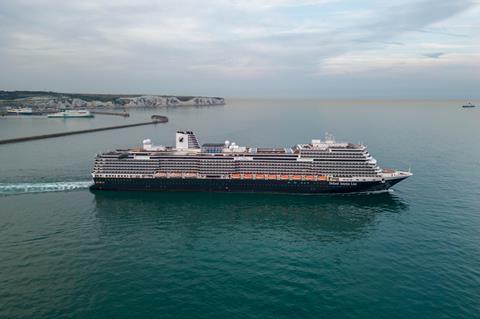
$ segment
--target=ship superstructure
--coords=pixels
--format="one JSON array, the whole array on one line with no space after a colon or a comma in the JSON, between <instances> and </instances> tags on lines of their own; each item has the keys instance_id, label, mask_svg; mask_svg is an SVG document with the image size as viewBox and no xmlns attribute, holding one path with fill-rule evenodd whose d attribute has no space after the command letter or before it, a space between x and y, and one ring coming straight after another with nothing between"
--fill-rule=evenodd
<instances>
[{"instance_id":1,"label":"ship superstructure","mask_svg":"<svg viewBox=\"0 0 480 319\"><path fill-rule=\"evenodd\" d=\"M308 193L377 191L385 190L402 180L412 175L411 172L381 169L364 145L336 142L332 136L327 134L325 140L315 139L307 144L298 144L290 148L276 147L252 147L240 146L233 142L200 144L192 131L177 131L176 136L176 147L154 146L149 138L144 140L142 147L134 149L118 150L97 155L92 175L94 179L93 189L128 190L152 190L179 191L183 190L263 192L285 192Z\"/></svg>"}]
</instances>

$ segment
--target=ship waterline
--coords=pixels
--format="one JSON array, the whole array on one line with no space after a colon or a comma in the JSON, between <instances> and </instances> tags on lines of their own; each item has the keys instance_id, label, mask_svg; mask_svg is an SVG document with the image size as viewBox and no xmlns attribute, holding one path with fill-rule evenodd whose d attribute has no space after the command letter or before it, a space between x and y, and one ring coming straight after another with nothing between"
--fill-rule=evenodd
<instances>
[{"instance_id":1,"label":"ship waterline","mask_svg":"<svg viewBox=\"0 0 480 319\"><path fill-rule=\"evenodd\" d=\"M221 143L208 143L201 146L192 131L179 131L176 135L176 147L154 146L149 139L144 140L141 148L114 151L97 155L92 175L95 183L91 188L95 190L187 191L247 192L316 193L341 193L383 191L412 175L410 172L385 169L381 169L374 158L370 155L364 145L336 142L332 136L327 135L325 140L315 139L308 144L298 144L291 148L267 148L239 146L228 141Z\"/></svg>"}]
</instances>

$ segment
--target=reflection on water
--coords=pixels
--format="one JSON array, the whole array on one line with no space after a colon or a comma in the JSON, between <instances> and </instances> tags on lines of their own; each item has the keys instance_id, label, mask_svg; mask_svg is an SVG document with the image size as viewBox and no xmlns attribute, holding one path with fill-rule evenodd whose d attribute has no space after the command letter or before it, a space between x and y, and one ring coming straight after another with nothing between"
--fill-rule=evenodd
<instances>
[{"instance_id":1,"label":"reflection on water","mask_svg":"<svg viewBox=\"0 0 480 319\"><path fill-rule=\"evenodd\" d=\"M158 226L180 230L184 228L203 230L207 227L216 231L220 229L231 229L238 231L255 229L286 230L290 232L324 234L325 239L332 235L351 237L363 233L376 219L378 215L386 213L400 213L409 207L396 195L390 192L365 195L358 194L326 196L224 193L160 193L116 192L95 192L95 202L98 219L105 228L116 227L126 224L143 226L153 223Z\"/></svg>"}]
</instances>

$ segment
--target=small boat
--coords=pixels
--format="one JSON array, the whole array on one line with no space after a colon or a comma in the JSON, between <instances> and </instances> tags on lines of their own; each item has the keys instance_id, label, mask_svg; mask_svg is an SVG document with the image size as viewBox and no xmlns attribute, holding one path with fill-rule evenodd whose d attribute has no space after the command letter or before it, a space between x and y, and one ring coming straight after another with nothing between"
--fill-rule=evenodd
<instances>
[{"instance_id":1,"label":"small boat","mask_svg":"<svg viewBox=\"0 0 480 319\"><path fill-rule=\"evenodd\" d=\"M469 103L462 106L464 108L472 108L476 106L470 102Z\"/></svg>"},{"instance_id":2,"label":"small boat","mask_svg":"<svg viewBox=\"0 0 480 319\"><path fill-rule=\"evenodd\" d=\"M61 110L60 112L54 113L48 115L48 118L92 118L95 116L89 112L91 111L85 110Z\"/></svg>"}]
</instances>

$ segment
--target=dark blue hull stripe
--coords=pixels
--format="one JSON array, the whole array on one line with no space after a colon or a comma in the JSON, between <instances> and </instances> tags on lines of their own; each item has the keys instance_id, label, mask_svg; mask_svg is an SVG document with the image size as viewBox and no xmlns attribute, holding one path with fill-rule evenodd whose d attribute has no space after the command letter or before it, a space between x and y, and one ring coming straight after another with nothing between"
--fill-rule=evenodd
<instances>
[{"instance_id":1,"label":"dark blue hull stripe","mask_svg":"<svg viewBox=\"0 0 480 319\"><path fill-rule=\"evenodd\" d=\"M253 180L209 179L168 179L114 178L94 178L94 184L90 189L97 190L126 190L149 191L199 191L222 192L273 192L296 193L337 193L360 192L379 191L388 189L401 180L381 182L337 182L319 181L315 182L311 181Z\"/></svg>"}]
</instances>

